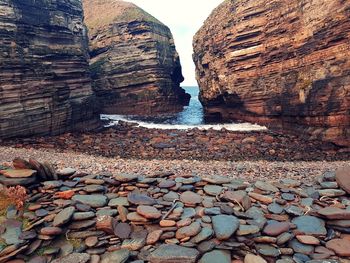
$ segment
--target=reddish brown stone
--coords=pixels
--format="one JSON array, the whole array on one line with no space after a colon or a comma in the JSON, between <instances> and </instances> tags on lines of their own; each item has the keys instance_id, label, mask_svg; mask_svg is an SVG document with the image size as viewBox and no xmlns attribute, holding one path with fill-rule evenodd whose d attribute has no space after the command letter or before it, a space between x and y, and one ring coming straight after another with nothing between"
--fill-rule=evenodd
<instances>
[{"instance_id":1,"label":"reddish brown stone","mask_svg":"<svg viewBox=\"0 0 350 263\"><path fill-rule=\"evenodd\" d=\"M334 239L332 240L327 242L326 245L327 248L332 250L339 256L346 257L350 257L350 241L345 239Z\"/></svg>"},{"instance_id":2,"label":"reddish brown stone","mask_svg":"<svg viewBox=\"0 0 350 263\"><path fill-rule=\"evenodd\" d=\"M336 180L339 186L345 191L349 194L350 194L350 167L348 166L349 167L345 167L336 171Z\"/></svg>"}]
</instances>

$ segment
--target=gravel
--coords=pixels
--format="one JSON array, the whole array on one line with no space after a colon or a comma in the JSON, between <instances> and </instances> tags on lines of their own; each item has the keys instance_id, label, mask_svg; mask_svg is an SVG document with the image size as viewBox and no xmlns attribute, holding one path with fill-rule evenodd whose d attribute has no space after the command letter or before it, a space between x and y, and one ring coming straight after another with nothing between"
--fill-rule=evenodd
<instances>
[{"instance_id":1,"label":"gravel","mask_svg":"<svg viewBox=\"0 0 350 263\"><path fill-rule=\"evenodd\" d=\"M74 168L82 172L95 173L103 173L107 172L114 173L135 173L149 175L166 172L172 172L179 176L189 176L196 175L205 177L217 175L221 175L236 178L241 178L248 182L252 182L258 180L265 180L274 181L287 178L299 180L312 183L316 177L320 176L327 171L333 171L350 163L349 161L337 161L329 162L323 161L301 162L249 161L242 161L238 162L228 161L208 161L186 160L146 160L124 159L110 158L95 156L73 152L58 152L53 149L29 149L6 147L0 147L0 165L10 163L14 158L19 157L26 159L33 158L41 162L48 161L52 163L59 169L70 167Z\"/></svg>"}]
</instances>

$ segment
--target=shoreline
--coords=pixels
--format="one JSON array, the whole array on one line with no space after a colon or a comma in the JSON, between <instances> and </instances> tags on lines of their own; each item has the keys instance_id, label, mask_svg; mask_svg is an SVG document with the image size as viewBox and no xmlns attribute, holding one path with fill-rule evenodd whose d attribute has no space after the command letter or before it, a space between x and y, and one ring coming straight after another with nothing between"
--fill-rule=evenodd
<instances>
[{"instance_id":1,"label":"shoreline","mask_svg":"<svg viewBox=\"0 0 350 263\"><path fill-rule=\"evenodd\" d=\"M84 153L95 156L102 156L112 158L148 160L172 160L227 161L311 161L350 161L350 149L338 147L333 144L316 140L303 139L294 135L277 133L269 130L259 131L230 131L225 129L217 130L202 130L198 129L182 130L173 129L169 130L151 129L120 121L119 124L112 127L103 127L98 132L68 133L56 136L38 137L0 141L0 146L32 149L53 149L58 152L69 152Z\"/></svg>"}]
</instances>

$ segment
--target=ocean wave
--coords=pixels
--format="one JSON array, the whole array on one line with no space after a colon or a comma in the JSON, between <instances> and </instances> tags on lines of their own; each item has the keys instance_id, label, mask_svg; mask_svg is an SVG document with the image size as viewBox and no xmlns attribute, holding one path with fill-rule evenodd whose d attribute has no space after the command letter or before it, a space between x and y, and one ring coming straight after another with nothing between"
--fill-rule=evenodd
<instances>
[{"instance_id":1,"label":"ocean wave","mask_svg":"<svg viewBox=\"0 0 350 263\"><path fill-rule=\"evenodd\" d=\"M187 130L196 128L206 130L212 129L215 130L219 130L224 129L232 131L262 131L267 130L267 128L256 124L246 123L234 123L212 124L200 124L196 125L178 124L161 124L150 122L132 120L130 117L122 115L101 115L101 119L105 121L109 121L109 123L105 126L110 127L116 125L120 121L136 124L141 127L152 129L158 129L167 130L174 129L183 130Z\"/></svg>"}]
</instances>

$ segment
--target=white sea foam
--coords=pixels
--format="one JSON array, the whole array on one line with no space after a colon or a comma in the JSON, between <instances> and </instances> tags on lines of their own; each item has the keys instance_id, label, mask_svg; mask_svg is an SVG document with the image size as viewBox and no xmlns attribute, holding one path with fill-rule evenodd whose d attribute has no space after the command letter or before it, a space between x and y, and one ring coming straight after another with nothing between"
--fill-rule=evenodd
<instances>
[{"instance_id":1,"label":"white sea foam","mask_svg":"<svg viewBox=\"0 0 350 263\"><path fill-rule=\"evenodd\" d=\"M212 124L200 124L196 125L176 124L160 124L149 122L132 120L128 116L118 115L101 115L101 120L111 121L107 126L109 127L118 124L119 121L138 124L139 126L151 129L158 129L167 130L171 129L186 130L196 128L206 130L212 129L215 130L220 130L224 128L231 131L262 131L267 130L267 128L256 124L246 123L234 123Z\"/></svg>"}]
</instances>

